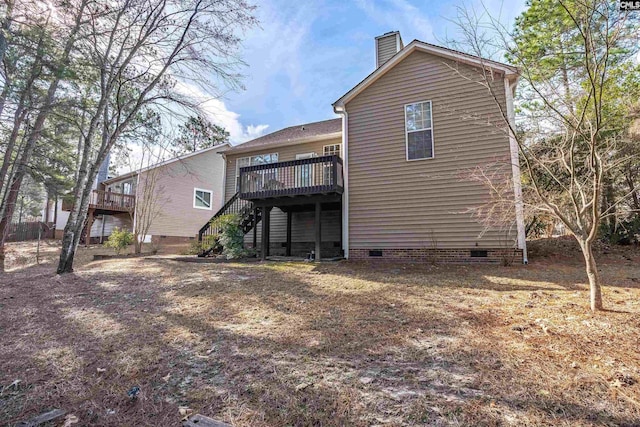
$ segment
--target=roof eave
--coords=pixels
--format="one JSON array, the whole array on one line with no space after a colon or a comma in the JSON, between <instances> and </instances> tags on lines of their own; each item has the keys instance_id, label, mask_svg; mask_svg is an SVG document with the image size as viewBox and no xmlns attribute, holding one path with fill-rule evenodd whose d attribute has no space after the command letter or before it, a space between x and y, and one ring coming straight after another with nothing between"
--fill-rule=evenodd
<instances>
[{"instance_id":1,"label":"roof eave","mask_svg":"<svg viewBox=\"0 0 640 427\"><path fill-rule=\"evenodd\" d=\"M226 147L230 147L230 142L226 142L221 144L194 152L163 161L153 165L142 168L105 180L100 183L104 184L108 184L125 179L129 178L138 174L160 167L182 160L214 150L219 151L227 151L225 150L220 150Z\"/></svg>"},{"instance_id":2,"label":"roof eave","mask_svg":"<svg viewBox=\"0 0 640 427\"><path fill-rule=\"evenodd\" d=\"M300 144L325 140L333 139L341 137L342 133L343 132L339 131L326 134L318 135L311 137L302 138L300 139L283 141L271 143L266 143L260 146L242 147L242 143L236 147L238 148L232 147L224 152L227 154L246 153L256 151L261 151L267 149Z\"/></svg>"},{"instance_id":3,"label":"roof eave","mask_svg":"<svg viewBox=\"0 0 640 427\"><path fill-rule=\"evenodd\" d=\"M470 56L416 40L413 41L384 64L364 79L344 95L332 104L334 111L341 109L352 99L372 84L379 78L413 52L417 50L454 60L471 65L481 67L489 67L503 72L507 76L513 75L518 76L520 71L515 67L511 66L487 59Z\"/></svg>"}]
</instances>

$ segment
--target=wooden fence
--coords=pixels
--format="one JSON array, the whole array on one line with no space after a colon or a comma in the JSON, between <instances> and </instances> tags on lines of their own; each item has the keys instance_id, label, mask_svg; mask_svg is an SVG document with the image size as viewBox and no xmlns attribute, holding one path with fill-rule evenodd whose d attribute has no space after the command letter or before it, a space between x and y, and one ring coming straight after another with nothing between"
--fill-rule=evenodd
<instances>
[{"instance_id":1,"label":"wooden fence","mask_svg":"<svg viewBox=\"0 0 640 427\"><path fill-rule=\"evenodd\" d=\"M43 222L33 221L33 222L11 223L8 230L7 241L14 242L32 240L37 240L38 238L39 230L41 230L41 239L53 238L54 230L44 223Z\"/></svg>"}]
</instances>

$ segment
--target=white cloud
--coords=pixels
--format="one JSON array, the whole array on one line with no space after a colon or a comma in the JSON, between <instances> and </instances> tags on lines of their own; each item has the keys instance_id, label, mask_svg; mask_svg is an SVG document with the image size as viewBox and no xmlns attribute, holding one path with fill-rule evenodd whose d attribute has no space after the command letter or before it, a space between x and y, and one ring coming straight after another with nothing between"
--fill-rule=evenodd
<instances>
[{"instance_id":1,"label":"white cloud","mask_svg":"<svg viewBox=\"0 0 640 427\"><path fill-rule=\"evenodd\" d=\"M204 115L213 123L223 127L230 135L230 140L232 144L238 144L258 137L263 135L269 126L268 124L249 125L245 126L241 123L239 114L228 109L224 101L220 99L214 98L204 92L199 88L191 84L179 81L175 89L179 92L190 97L198 103L199 108Z\"/></svg>"}]
</instances>

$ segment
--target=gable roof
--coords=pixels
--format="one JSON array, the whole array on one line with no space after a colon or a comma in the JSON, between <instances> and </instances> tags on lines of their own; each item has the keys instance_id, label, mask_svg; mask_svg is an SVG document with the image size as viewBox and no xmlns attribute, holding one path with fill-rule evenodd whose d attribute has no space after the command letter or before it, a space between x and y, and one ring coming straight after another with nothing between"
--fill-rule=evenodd
<instances>
[{"instance_id":1,"label":"gable roof","mask_svg":"<svg viewBox=\"0 0 640 427\"><path fill-rule=\"evenodd\" d=\"M472 55L462 52L428 43L417 40L414 40L398 52L385 63L374 71L344 95L332 104L335 110L343 106L383 75L408 56L415 51L419 51L479 67L487 67L501 71L507 75L517 76L520 73L516 67L506 64Z\"/></svg>"},{"instance_id":2,"label":"gable roof","mask_svg":"<svg viewBox=\"0 0 640 427\"><path fill-rule=\"evenodd\" d=\"M230 148L224 153L235 153L251 151L278 146L291 145L336 137L341 136L342 126L342 118L336 118L322 121L309 123L285 128Z\"/></svg>"},{"instance_id":3,"label":"gable roof","mask_svg":"<svg viewBox=\"0 0 640 427\"><path fill-rule=\"evenodd\" d=\"M221 149L224 149L231 145L227 142L220 144L197 151L189 153L167 160L159 162L155 164L107 179L100 183L108 184L135 176L137 174L163 166L192 157L211 151L218 151L216 150L225 151Z\"/></svg>"}]
</instances>

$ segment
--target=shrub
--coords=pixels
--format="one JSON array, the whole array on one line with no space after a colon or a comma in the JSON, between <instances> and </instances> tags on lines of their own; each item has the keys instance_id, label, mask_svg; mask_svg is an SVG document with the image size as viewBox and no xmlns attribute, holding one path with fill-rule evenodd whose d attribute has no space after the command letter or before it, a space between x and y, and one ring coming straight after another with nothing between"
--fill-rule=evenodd
<instances>
[{"instance_id":1,"label":"shrub","mask_svg":"<svg viewBox=\"0 0 640 427\"><path fill-rule=\"evenodd\" d=\"M204 251L209 249L215 246L219 246L219 243L215 240L219 237L216 235L204 235L202 242L196 241L192 241L189 246L184 253L186 255L197 255ZM218 248L214 248L213 252L215 253Z\"/></svg>"},{"instance_id":2,"label":"shrub","mask_svg":"<svg viewBox=\"0 0 640 427\"><path fill-rule=\"evenodd\" d=\"M219 231L216 236L223 248L222 254L226 256L227 259L234 259L244 257L249 255L249 251L245 250L244 245L244 233L241 228L240 224L241 220L240 216L236 214L227 214L214 219L211 223L211 227Z\"/></svg>"},{"instance_id":3,"label":"shrub","mask_svg":"<svg viewBox=\"0 0 640 427\"><path fill-rule=\"evenodd\" d=\"M116 254L120 254L123 249L130 245L134 242L134 234L126 230L120 229L116 227L112 232L105 244L108 247L113 248Z\"/></svg>"}]
</instances>

